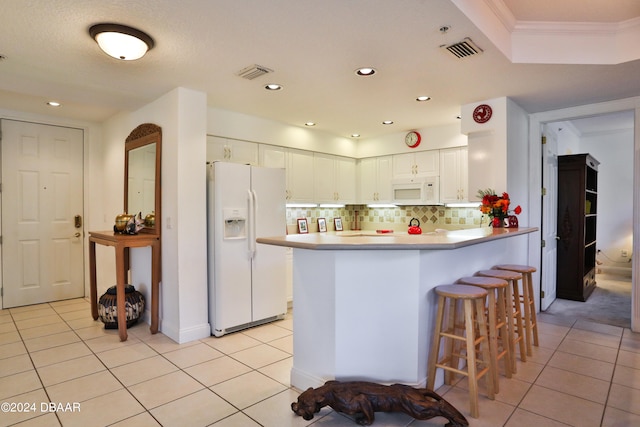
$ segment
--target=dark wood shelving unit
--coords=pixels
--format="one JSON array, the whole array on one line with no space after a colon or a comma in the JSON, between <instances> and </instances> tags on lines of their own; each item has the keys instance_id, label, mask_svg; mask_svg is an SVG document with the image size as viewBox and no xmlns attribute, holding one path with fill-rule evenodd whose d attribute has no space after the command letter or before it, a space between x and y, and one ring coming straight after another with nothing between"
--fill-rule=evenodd
<instances>
[{"instance_id":1,"label":"dark wood shelving unit","mask_svg":"<svg viewBox=\"0 0 640 427\"><path fill-rule=\"evenodd\" d=\"M558 211L557 225L558 229L556 289L558 298L582 301L586 301L596 286L595 274L596 268L597 185L598 169L599 162L589 154L558 155Z\"/></svg>"}]
</instances>

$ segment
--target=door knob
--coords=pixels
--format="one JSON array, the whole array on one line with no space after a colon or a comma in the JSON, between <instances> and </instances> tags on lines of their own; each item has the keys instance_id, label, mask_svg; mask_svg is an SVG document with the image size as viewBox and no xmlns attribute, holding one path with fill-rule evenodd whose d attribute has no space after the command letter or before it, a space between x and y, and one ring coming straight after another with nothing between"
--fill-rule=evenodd
<instances>
[{"instance_id":1,"label":"door knob","mask_svg":"<svg viewBox=\"0 0 640 427\"><path fill-rule=\"evenodd\" d=\"M78 238L82 235L81 234L80 232L76 232L74 235L74 237Z\"/></svg>"}]
</instances>

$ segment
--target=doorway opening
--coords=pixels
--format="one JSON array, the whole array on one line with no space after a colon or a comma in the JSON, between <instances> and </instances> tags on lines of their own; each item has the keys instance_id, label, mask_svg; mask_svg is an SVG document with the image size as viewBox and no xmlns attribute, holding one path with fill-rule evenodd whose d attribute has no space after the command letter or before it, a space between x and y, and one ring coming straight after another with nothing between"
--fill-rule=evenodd
<instances>
[{"instance_id":1,"label":"doorway opening","mask_svg":"<svg viewBox=\"0 0 640 427\"><path fill-rule=\"evenodd\" d=\"M631 329L631 315L633 259L634 138L635 110L626 110L578 118L574 118L545 123L543 133L551 134L555 145L551 145L558 156L568 154L589 153L600 162L598 169L598 192L596 242L596 291L584 302L550 298L542 301L541 306L546 313L570 319L584 319ZM543 215L542 230L555 230L556 214ZM558 284L554 283L540 283L544 295L553 295L552 288ZM554 270L553 259L541 259L542 270ZM557 198L557 193L546 196ZM543 197L543 212L546 203ZM543 177L546 170L543 165Z\"/></svg>"}]
</instances>

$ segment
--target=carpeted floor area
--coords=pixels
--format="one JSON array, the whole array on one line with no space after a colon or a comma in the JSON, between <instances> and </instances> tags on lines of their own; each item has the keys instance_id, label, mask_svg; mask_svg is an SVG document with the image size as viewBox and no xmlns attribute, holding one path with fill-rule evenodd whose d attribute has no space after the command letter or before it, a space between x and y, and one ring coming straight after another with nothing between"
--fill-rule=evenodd
<instances>
[{"instance_id":1,"label":"carpeted floor area","mask_svg":"<svg viewBox=\"0 0 640 427\"><path fill-rule=\"evenodd\" d=\"M596 275L597 287L588 299L584 302L560 299L556 299L544 313L575 320L587 320L627 328L631 328L631 278L607 275Z\"/></svg>"}]
</instances>

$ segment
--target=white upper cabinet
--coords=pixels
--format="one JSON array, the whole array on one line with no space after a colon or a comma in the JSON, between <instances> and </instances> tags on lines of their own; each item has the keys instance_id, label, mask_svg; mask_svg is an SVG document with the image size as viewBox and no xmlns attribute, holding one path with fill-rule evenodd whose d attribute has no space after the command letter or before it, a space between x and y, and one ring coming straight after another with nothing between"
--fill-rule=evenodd
<instances>
[{"instance_id":1,"label":"white upper cabinet","mask_svg":"<svg viewBox=\"0 0 640 427\"><path fill-rule=\"evenodd\" d=\"M258 143L230 139L214 136L207 135L207 162L222 161L245 164L258 165Z\"/></svg>"},{"instance_id":2,"label":"white upper cabinet","mask_svg":"<svg viewBox=\"0 0 640 427\"><path fill-rule=\"evenodd\" d=\"M439 176L439 157L438 150L420 151L419 152L393 155L393 179L411 179L429 176Z\"/></svg>"},{"instance_id":3,"label":"white upper cabinet","mask_svg":"<svg viewBox=\"0 0 640 427\"><path fill-rule=\"evenodd\" d=\"M444 149L440 150L440 199L441 203L457 203L469 201L468 186L468 152L467 147L457 147L459 148Z\"/></svg>"},{"instance_id":4,"label":"white upper cabinet","mask_svg":"<svg viewBox=\"0 0 640 427\"><path fill-rule=\"evenodd\" d=\"M314 153L314 194L316 203L330 203L351 204L356 202L356 164L355 159L348 158L319 153Z\"/></svg>"},{"instance_id":5,"label":"white upper cabinet","mask_svg":"<svg viewBox=\"0 0 640 427\"><path fill-rule=\"evenodd\" d=\"M288 149L287 176L287 203L316 203L314 195L314 157L312 152L302 150Z\"/></svg>"},{"instance_id":6,"label":"white upper cabinet","mask_svg":"<svg viewBox=\"0 0 640 427\"><path fill-rule=\"evenodd\" d=\"M365 204L391 203L392 156L377 157L367 158L359 160L358 176L359 190L358 198L360 203Z\"/></svg>"},{"instance_id":7,"label":"white upper cabinet","mask_svg":"<svg viewBox=\"0 0 640 427\"><path fill-rule=\"evenodd\" d=\"M286 187L287 203L315 203L314 196L314 156L312 152L281 147L261 144L259 150L260 166L271 167L285 168L286 172Z\"/></svg>"},{"instance_id":8,"label":"white upper cabinet","mask_svg":"<svg viewBox=\"0 0 640 427\"><path fill-rule=\"evenodd\" d=\"M356 180L357 182L356 160L351 158L341 157L337 156L336 159L336 182L337 184L336 191L339 203L350 204L356 203L357 199Z\"/></svg>"},{"instance_id":9,"label":"white upper cabinet","mask_svg":"<svg viewBox=\"0 0 640 427\"><path fill-rule=\"evenodd\" d=\"M287 149L283 147L269 145L259 144L259 164L260 166L276 168L287 168Z\"/></svg>"}]
</instances>

